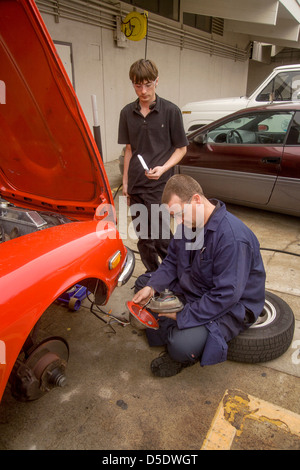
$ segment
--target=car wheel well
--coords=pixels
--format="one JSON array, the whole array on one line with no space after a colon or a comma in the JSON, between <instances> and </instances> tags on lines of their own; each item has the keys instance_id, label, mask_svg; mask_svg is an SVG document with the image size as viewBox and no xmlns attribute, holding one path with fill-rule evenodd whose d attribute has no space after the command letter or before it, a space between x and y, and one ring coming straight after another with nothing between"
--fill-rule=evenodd
<instances>
[{"instance_id":1,"label":"car wheel well","mask_svg":"<svg viewBox=\"0 0 300 470\"><path fill-rule=\"evenodd\" d=\"M80 281L80 285L86 287L89 292L94 295L94 302L98 305L104 305L107 299L108 290L106 285L104 281L103 281L98 278L88 278ZM32 347L36 344L39 333L40 326L41 320L44 314L48 310L46 309L36 322L31 329L20 350L20 354L25 353L25 356L29 350L30 351Z\"/></svg>"},{"instance_id":2,"label":"car wheel well","mask_svg":"<svg viewBox=\"0 0 300 470\"><path fill-rule=\"evenodd\" d=\"M65 379L64 373L67 363L67 355L68 346L66 341L61 337L48 337L41 339L43 332L40 332L41 320L47 309L46 309L33 326L23 344L12 368L9 379L12 394L17 400L28 401L39 398L41 395L55 386L63 386ZM87 278L78 282L85 287L91 296L89 300L99 305L105 304L107 300L108 288L103 280L96 278ZM42 369L46 363L45 370L50 378L46 380L43 375L43 381L41 382L40 377L36 378L35 368ZM58 358L52 361L53 352L57 352ZM61 357L58 353L62 351Z\"/></svg>"},{"instance_id":3,"label":"car wheel well","mask_svg":"<svg viewBox=\"0 0 300 470\"><path fill-rule=\"evenodd\" d=\"M98 305L102 305L106 303L108 291L107 287L105 283L105 282L100 279L96 278L87 278L89 279L84 279L79 283L84 286L89 290L87 291L91 292L94 296L94 302Z\"/></svg>"}]
</instances>

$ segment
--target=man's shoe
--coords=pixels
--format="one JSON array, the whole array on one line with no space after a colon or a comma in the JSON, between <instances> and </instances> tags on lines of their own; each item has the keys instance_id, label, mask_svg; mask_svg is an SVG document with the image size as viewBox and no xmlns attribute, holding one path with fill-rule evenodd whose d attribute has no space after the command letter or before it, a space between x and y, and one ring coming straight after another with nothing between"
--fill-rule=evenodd
<instances>
[{"instance_id":1,"label":"man's shoe","mask_svg":"<svg viewBox=\"0 0 300 470\"><path fill-rule=\"evenodd\" d=\"M165 352L151 362L151 370L154 375L158 377L170 377L179 373L182 369L194 364L192 363L182 363L175 361L171 358L167 352Z\"/></svg>"}]
</instances>

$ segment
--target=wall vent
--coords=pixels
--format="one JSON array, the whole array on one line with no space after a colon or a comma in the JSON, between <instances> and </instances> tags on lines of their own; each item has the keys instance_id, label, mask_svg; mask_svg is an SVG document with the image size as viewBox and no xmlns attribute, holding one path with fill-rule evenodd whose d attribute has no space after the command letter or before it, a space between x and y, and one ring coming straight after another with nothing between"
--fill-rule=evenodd
<instances>
[{"instance_id":1,"label":"wall vent","mask_svg":"<svg viewBox=\"0 0 300 470\"><path fill-rule=\"evenodd\" d=\"M224 30L224 19L222 18L217 18L213 17L212 20L212 33L215 34L222 36L223 36Z\"/></svg>"}]
</instances>

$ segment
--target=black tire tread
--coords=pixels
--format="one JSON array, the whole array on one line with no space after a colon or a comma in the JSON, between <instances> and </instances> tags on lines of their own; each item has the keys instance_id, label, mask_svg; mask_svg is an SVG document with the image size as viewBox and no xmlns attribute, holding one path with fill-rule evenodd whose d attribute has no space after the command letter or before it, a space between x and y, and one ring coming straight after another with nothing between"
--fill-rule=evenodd
<instances>
[{"instance_id":1,"label":"black tire tread","mask_svg":"<svg viewBox=\"0 0 300 470\"><path fill-rule=\"evenodd\" d=\"M277 309L284 313L285 319L284 325L280 324L278 328L271 324L265 327L254 329L250 329L245 331L233 339L228 344L228 350L227 359L233 361L239 362L254 363L265 362L276 359L284 353L289 347L293 339L295 324L295 319L293 313L288 304L274 294L266 292L266 297L276 305L277 303Z\"/></svg>"}]
</instances>

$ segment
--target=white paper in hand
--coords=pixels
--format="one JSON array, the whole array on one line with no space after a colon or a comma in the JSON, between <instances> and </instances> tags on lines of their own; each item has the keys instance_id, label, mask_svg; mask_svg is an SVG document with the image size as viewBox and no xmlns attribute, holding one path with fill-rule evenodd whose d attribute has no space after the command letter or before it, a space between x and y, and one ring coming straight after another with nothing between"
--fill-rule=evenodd
<instances>
[{"instance_id":1,"label":"white paper in hand","mask_svg":"<svg viewBox=\"0 0 300 470\"><path fill-rule=\"evenodd\" d=\"M139 154L137 155L143 168L145 169L143 170L149 171L149 169L146 163L143 158L143 157Z\"/></svg>"}]
</instances>

